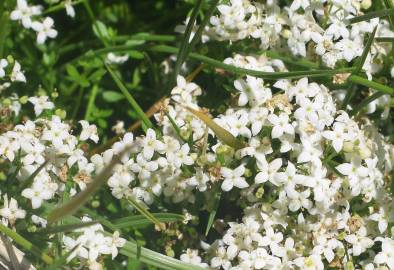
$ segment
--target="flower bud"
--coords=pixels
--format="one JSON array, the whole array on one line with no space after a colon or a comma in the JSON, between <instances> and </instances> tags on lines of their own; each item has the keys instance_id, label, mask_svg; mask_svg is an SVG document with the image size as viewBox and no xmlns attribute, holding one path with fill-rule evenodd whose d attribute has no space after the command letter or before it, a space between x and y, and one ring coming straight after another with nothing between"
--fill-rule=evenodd
<instances>
[{"instance_id":1,"label":"flower bud","mask_svg":"<svg viewBox=\"0 0 394 270\"><path fill-rule=\"evenodd\" d=\"M12 55L8 55L7 57L7 61L11 66L13 64L15 60L14 59Z\"/></svg>"},{"instance_id":2,"label":"flower bud","mask_svg":"<svg viewBox=\"0 0 394 270\"><path fill-rule=\"evenodd\" d=\"M370 8L372 4L372 1L370 0L363 0L361 3L361 8L365 10Z\"/></svg>"},{"instance_id":3,"label":"flower bud","mask_svg":"<svg viewBox=\"0 0 394 270\"><path fill-rule=\"evenodd\" d=\"M343 145L343 150L346 152L350 153L354 151L354 146L352 142L350 141L345 141Z\"/></svg>"},{"instance_id":4,"label":"flower bud","mask_svg":"<svg viewBox=\"0 0 394 270\"><path fill-rule=\"evenodd\" d=\"M26 104L28 101L28 96L23 96L19 98L19 102L22 104Z\"/></svg>"},{"instance_id":5,"label":"flower bud","mask_svg":"<svg viewBox=\"0 0 394 270\"><path fill-rule=\"evenodd\" d=\"M55 91L51 93L51 97L54 99L56 99L59 95L60 94L56 91Z\"/></svg>"},{"instance_id":6,"label":"flower bud","mask_svg":"<svg viewBox=\"0 0 394 270\"><path fill-rule=\"evenodd\" d=\"M353 262L350 261L346 263L344 269L347 270L354 270L355 269L354 266Z\"/></svg>"},{"instance_id":7,"label":"flower bud","mask_svg":"<svg viewBox=\"0 0 394 270\"><path fill-rule=\"evenodd\" d=\"M264 189L265 188L261 187L257 189L255 196L260 199L263 197L264 193Z\"/></svg>"},{"instance_id":8,"label":"flower bud","mask_svg":"<svg viewBox=\"0 0 394 270\"><path fill-rule=\"evenodd\" d=\"M55 114L56 115L60 117L61 119L65 119L66 118L66 114L67 114L65 110L60 109L56 109Z\"/></svg>"},{"instance_id":9,"label":"flower bud","mask_svg":"<svg viewBox=\"0 0 394 270\"><path fill-rule=\"evenodd\" d=\"M10 106L12 103L11 99L7 98L6 97L3 101L3 105L6 106Z\"/></svg>"},{"instance_id":10,"label":"flower bud","mask_svg":"<svg viewBox=\"0 0 394 270\"><path fill-rule=\"evenodd\" d=\"M98 208L100 206L100 202L97 200L95 200L91 202L91 206L94 208Z\"/></svg>"}]
</instances>

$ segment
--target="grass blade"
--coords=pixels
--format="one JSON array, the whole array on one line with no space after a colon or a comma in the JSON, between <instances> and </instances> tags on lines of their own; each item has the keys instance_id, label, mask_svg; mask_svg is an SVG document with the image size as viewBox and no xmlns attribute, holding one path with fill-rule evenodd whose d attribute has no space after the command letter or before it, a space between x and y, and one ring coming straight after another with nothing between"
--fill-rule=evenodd
<instances>
[{"instance_id":1,"label":"grass blade","mask_svg":"<svg viewBox=\"0 0 394 270\"><path fill-rule=\"evenodd\" d=\"M205 233L205 237L206 236L208 235L211 228L214 222L216 215L220 202L221 194L221 190L218 190L215 194L213 209L211 209L209 216L209 217Z\"/></svg>"},{"instance_id":2,"label":"grass blade","mask_svg":"<svg viewBox=\"0 0 394 270\"><path fill-rule=\"evenodd\" d=\"M37 256L44 262L47 264L51 264L53 263L53 259L48 255L44 252L40 250L36 247L33 244L23 237L16 232L7 227L0 222L0 232L4 234L10 238L16 243L26 250Z\"/></svg>"},{"instance_id":3,"label":"grass blade","mask_svg":"<svg viewBox=\"0 0 394 270\"><path fill-rule=\"evenodd\" d=\"M387 9L371 12L367 13L367 14L355 17L352 18L345 21L346 24L352 24L360 22L369 20L374 18L378 18L388 16L394 14L394 8L389 8L391 9Z\"/></svg>"},{"instance_id":4,"label":"grass blade","mask_svg":"<svg viewBox=\"0 0 394 270\"><path fill-rule=\"evenodd\" d=\"M367 57L371 47L377 30L377 26L376 26L373 31L368 38L367 42L362 54L358 60L356 64L355 70L351 74L356 74L360 73ZM350 83L347 89L347 91L344 100L342 104L342 108L345 109L349 103L353 95L355 90L352 83Z\"/></svg>"},{"instance_id":5,"label":"grass blade","mask_svg":"<svg viewBox=\"0 0 394 270\"><path fill-rule=\"evenodd\" d=\"M91 221L87 222L82 222L71 224L56 226L49 226L49 227L38 230L36 233L43 234L53 234L58 233L69 232L82 228L91 226L98 223L98 221Z\"/></svg>"},{"instance_id":6,"label":"grass blade","mask_svg":"<svg viewBox=\"0 0 394 270\"><path fill-rule=\"evenodd\" d=\"M298 71L290 72L267 72L242 68L235 67L235 66L226 64L221 61L199 54L195 53L190 53L190 58L204 63L213 67L222 69L230 73L241 75L249 75L266 79L274 80L287 78L288 79L292 79L306 77L329 77L336 74L349 73L353 71L354 67L347 68L331 69L309 70ZM178 52L178 48L170 46L164 45L157 45L145 49L157 52L174 54Z\"/></svg>"},{"instance_id":7,"label":"grass blade","mask_svg":"<svg viewBox=\"0 0 394 270\"><path fill-rule=\"evenodd\" d=\"M132 206L139 212L148 220L159 227L161 229L165 229L165 225L161 222L151 213L143 206L138 202L134 200L135 199L129 197L127 199Z\"/></svg>"},{"instance_id":8,"label":"grass blade","mask_svg":"<svg viewBox=\"0 0 394 270\"><path fill-rule=\"evenodd\" d=\"M190 45L189 41L191 33L197 17L199 11L201 7L202 1L203 0L197 0L197 2L193 10L188 22L181 45L177 55L177 60L175 64L173 77L172 82L171 89L179 73L181 67L186 57L188 50L188 48Z\"/></svg>"},{"instance_id":9,"label":"grass blade","mask_svg":"<svg viewBox=\"0 0 394 270\"><path fill-rule=\"evenodd\" d=\"M150 128L154 127L153 126L151 122L144 112L130 93L127 89L126 87L120 79L116 74L109 66L110 65L105 64L105 66L113 79L118 87L121 91L130 104L146 127Z\"/></svg>"},{"instance_id":10,"label":"grass blade","mask_svg":"<svg viewBox=\"0 0 394 270\"><path fill-rule=\"evenodd\" d=\"M228 131L223 128L219 125L205 113L191 108L186 106L184 106L185 108L195 116L205 123L215 134L222 142L236 149L239 149L244 147L244 143L239 140L235 137Z\"/></svg>"},{"instance_id":11,"label":"grass blade","mask_svg":"<svg viewBox=\"0 0 394 270\"><path fill-rule=\"evenodd\" d=\"M359 76L355 75L352 75L347 79L351 82L365 86L373 89L380 92L391 95L392 97L394 94L394 88L378 83L374 81L369 81L369 80Z\"/></svg>"},{"instance_id":12,"label":"grass blade","mask_svg":"<svg viewBox=\"0 0 394 270\"><path fill-rule=\"evenodd\" d=\"M368 104L386 94L382 92L375 92L375 93L365 99L357 106L352 110L350 114L351 116L355 115L361 110L368 105Z\"/></svg>"},{"instance_id":13,"label":"grass blade","mask_svg":"<svg viewBox=\"0 0 394 270\"><path fill-rule=\"evenodd\" d=\"M145 217L147 216L141 215L133 215L135 216L131 216L118 219L113 221L113 225L114 225L116 229L131 228L136 229L143 228L152 224L152 222ZM168 213L152 213L153 216L160 222L165 222L163 223L182 221L184 218L184 216L180 214Z\"/></svg>"}]
</instances>

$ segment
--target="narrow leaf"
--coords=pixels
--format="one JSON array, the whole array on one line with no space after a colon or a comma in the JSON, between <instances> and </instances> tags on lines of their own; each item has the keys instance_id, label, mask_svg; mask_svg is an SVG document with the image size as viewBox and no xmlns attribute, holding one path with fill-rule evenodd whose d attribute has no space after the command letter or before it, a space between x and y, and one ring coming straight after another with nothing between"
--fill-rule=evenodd
<instances>
[{"instance_id":1,"label":"narrow leaf","mask_svg":"<svg viewBox=\"0 0 394 270\"><path fill-rule=\"evenodd\" d=\"M389 8L391 9L387 9L371 12L367 13L367 14L355 17L352 18L347 20L345 23L350 24L352 24L360 22L369 20L375 18L388 16L394 14L394 8Z\"/></svg>"},{"instance_id":2,"label":"narrow leaf","mask_svg":"<svg viewBox=\"0 0 394 270\"><path fill-rule=\"evenodd\" d=\"M63 232L71 232L78 229L91 226L98 223L98 221L90 221L88 222L82 222L71 224L56 226L49 226L49 227L38 230L37 231L36 233L43 234L51 234Z\"/></svg>"},{"instance_id":3,"label":"narrow leaf","mask_svg":"<svg viewBox=\"0 0 394 270\"><path fill-rule=\"evenodd\" d=\"M138 202L134 200L135 199L129 197L127 199L134 208L144 216L151 222L156 225L160 227L159 228L163 229L165 228L163 223L161 222L151 213L143 206Z\"/></svg>"},{"instance_id":4,"label":"narrow leaf","mask_svg":"<svg viewBox=\"0 0 394 270\"><path fill-rule=\"evenodd\" d=\"M213 209L211 209L209 216L207 225L205 233L205 237L206 236L208 235L211 228L214 222L216 215L220 202L221 194L221 190L219 190L215 193L214 204Z\"/></svg>"},{"instance_id":5,"label":"narrow leaf","mask_svg":"<svg viewBox=\"0 0 394 270\"><path fill-rule=\"evenodd\" d=\"M374 81L371 81L362 77L355 75L351 75L350 77L349 75L348 81L365 86L373 89L380 92L394 96L394 89L388 86L378 83Z\"/></svg>"},{"instance_id":6,"label":"narrow leaf","mask_svg":"<svg viewBox=\"0 0 394 270\"><path fill-rule=\"evenodd\" d=\"M350 114L352 115L356 115L356 114L370 103L382 96L386 94L382 92L375 92L375 93L371 95L365 99L352 110Z\"/></svg>"},{"instance_id":7,"label":"narrow leaf","mask_svg":"<svg viewBox=\"0 0 394 270\"><path fill-rule=\"evenodd\" d=\"M144 112L130 93L126 87L120 79L115 73L109 66L110 65L105 64L106 67L114 81L125 97L129 102L132 107L145 125L150 128L153 127L153 126L151 122Z\"/></svg>"},{"instance_id":8,"label":"narrow leaf","mask_svg":"<svg viewBox=\"0 0 394 270\"><path fill-rule=\"evenodd\" d=\"M14 242L21 246L21 247L27 251L29 251L33 254L37 256L44 262L48 264L52 264L53 263L53 259L48 255L44 252L40 250L34 245L29 241L20 235L16 232L7 227L0 222L0 232L11 238Z\"/></svg>"},{"instance_id":9,"label":"narrow leaf","mask_svg":"<svg viewBox=\"0 0 394 270\"><path fill-rule=\"evenodd\" d=\"M215 134L222 142L236 149L239 149L244 147L244 143L239 140L235 137L229 132L220 126L212 119L206 114L200 111L193 109L189 107L185 106L186 109L206 124Z\"/></svg>"},{"instance_id":10,"label":"narrow leaf","mask_svg":"<svg viewBox=\"0 0 394 270\"><path fill-rule=\"evenodd\" d=\"M131 228L136 229L143 228L147 226L152 224L152 222L145 217L147 216L141 215L135 215L131 216L118 219L113 221L113 225L117 228L115 229ZM153 216L160 222L165 222L163 223L182 221L184 218L184 216L179 214L169 213L152 213Z\"/></svg>"}]
</instances>

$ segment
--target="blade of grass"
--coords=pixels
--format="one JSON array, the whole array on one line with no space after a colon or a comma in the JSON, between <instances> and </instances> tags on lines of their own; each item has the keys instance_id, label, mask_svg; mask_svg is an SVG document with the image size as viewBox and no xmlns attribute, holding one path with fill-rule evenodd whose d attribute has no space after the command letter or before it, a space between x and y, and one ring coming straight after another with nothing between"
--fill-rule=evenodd
<instances>
[{"instance_id":1,"label":"blade of grass","mask_svg":"<svg viewBox=\"0 0 394 270\"><path fill-rule=\"evenodd\" d=\"M337 74L344 73L348 73L354 70L354 67L346 68L332 69L310 70L305 71L283 72L266 72L235 67L235 66L226 64L221 61L199 54L195 53L190 53L190 58L204 63L213 67L220 68L226 71L234 74L243 75L249 75L266 79L282 79L286 78L290 79L306 77L325 77ZM145 49L157 52L174 54L178 52L178 48L170 46L164 45L156 45L151 47L148 47Z\"/></svg>"},{"instance_id":2,"label":"blade of grass","mask_svg":"<svg viewBox=\"0 0 394 270\"><path fill-rule=\"evenodd\" d=\"M24 249L30 252L35 255L40 259L47 264L51 264L53 263L53 259L48 255L44 252L40 250L32 244L32 243L16 232L7 227L0 222L0 232L4 234L10 238Z\"/></svg>"},{"instance_id":3,"label":"blade of grass","mask_svg":"<svg viewBox=\"0 0 394 270\"><path fill-rule=\"evenodd\" d=\"M385 6L387 9L391 9L394 8L394 4L393 4L392 0L384 0L382 1ZM394 18L392 14L390 15L389 16L389 20L391 27L392 30L394 30Z\"/></svg>"},{"instance_id":4,"label":"blade of grass","mask_svg":"<svg viewBox=\"0 0 394 270\"><path fill-rule=\"evenodd\" d=\"M203 20L199 26L192 40L189 45L185 54L185 58L184 61L186 61L186 59L189 54L194 48L194 47L201 39L201 37L205 27L208 23L213 13L216 9L217 3L218 5L219 0L213 0Z\"/></svg>"},{"instance_id":5,"label":"blade of grass","mask_svg":"<svg viewBox=\"0 0 394 270\"><path fill-rule=\"evenodd\" d=\"M9 16L10 18L9 12L5 11L1 14L0 21L0 59L3 58L4 52L4 46L6 38L9 28L9 20L10 22Z\"/></svg>"},{"instance_id":6,"label":"blade of grass","mask_svg":"<svg viewBox=\"0 0 394 270\"><path fill-rule=\"evenodd\" d=\"M145 125L146 127L150 128L154 127L153 126L151 122L144 112L130 93L119 77L116 74L108 65L104 63L106 68L110 74L112 78L125 97L128 101L139 117Z\"/></svg>"},{"instance_id":7,"label":"blade of grass","mask_svg":"<svg viewBox=\"0 0 394 270\"><path fill-rule=\"evenodd\" d=\"M369 81L369 80L359 76L355 75L352 75L347 79L351 82L365 86L373 89L380 92L391 95L392 97L394 94L394 88L378 83L374 81Z\"/></svg>"},{"instance_id":8,"label":"blade of grass","mask_svg":"<svg viewBox=\"0 0 394 270\"><path fill-rule=\"evenodd\" d=\"M49 226L47 227L36 231L35 233L42 234L53 234L58 233L69 232L82 228L91 226L98 223L98 221L91 221L87 222L82 222L71 224L56 226Z\"/></svg>"},{"instance_id":9,"label":"blade of grass","mask_svg":"<svg viewBox=\"0 0 394 270\"><path fill-rule=\"evenodd\" d=\"M220 203L221 193L221 189L217 190L214 196L215 196L214 200L214 204L213 209L211 209L208 220L207 225L205 232L205 236L208 236L210 230L214 222L216 215Z\"/></svg>"},{"instance_id":10,"label":"blade of grass","mask_svg":"<svg viewBox=\"0 0 394 270\"><path fill-rule=\"evenodd\" d=\"M133 216L126 217L118 219L117 219L113 221L113 225L118 229L131 228L136 229L143 228L147 226L152 224L153 223L149 220L143 215L135 215ZM184 216L179 214L169 213L152 213L153 216L160 222L165 222L163 223L182 221L184 218Z\"/></svg>"},{"instance_id":11,"label":"blade of grass","mask_svg":"<svg viewBox=\"0 0 394 270\"><path fill-rule=\"evenodd\" d=\"M94 104L98 91L99 88L97 84L95 84L92 88L89 98L87 108L85 114L84 119L89 121L90 117L91 114L95 105Z\"/></svg>"},{"instance_id":12,"label":"blade of grass","mask_svg":"<svg viewBox=\"0 0 394 270\"><path fill-rule=\"evenodd\" d=\"M382 92L376 92L365 99L351 111L350 115L352 116L355 115L370 103L375 100L379 98L384 95L386 94Z\"/></svg>"},{"instance_id":13,"label":"blade of grass","mask_svg":"<svg viewBox=\"0 0 394 270\"><path fill-rule=\"evenodd\" d=\"M376 26L373 31L368 38L366 45L363 50L362 54L356 63L356 65L355 70L351 73L353 74L351 75L360 73L367 57L371 47L377 30L377 26ZM352 83L350 83L347 89L347 91L344 100L342 104L342 108L346 110L348 103L349 105L350 100L354 94L355 88L354 88Z\"/></svg>"},{"instance_id":14,"label":"blade of grass","mask_svg":"<svg viewBox=\"0 0 394 270\"><path fill-rule=\"evenodd\" d=\"M180 50L178 51L177 58L174 69L174 72L171 85L170 84L170 88L172 88L180 71L180 69L185 59L186 54L190 45L189 41L191 33L193 28L200 9L201 8L202 0L197 0L197 1L192 11L192 13L190 17L180 46Z\"/></svg>"},{"instance_id":15,"label":"blade of grass","mask_svg":"<svg viewBox=\"0 0 394 270\"><path fill-rule=\"evenodd\" d=\"M138 202L132 198L130 197L126 200L139 212L144 216L151 222L159 227L159 228L164 229L165 229L165 227L163 223L161 222L151 213L143 206Z\"/></svg>"},{"instance_id":16,"label":"blade of grass","mask_svg":"<svg viewBox=\"0 0 394 270\"><path fill-rule=\"evenodd\" d=\"M215 134L222 142L234 148L235 149L239 149L244 147L244 143L239 140L235 137L228 131L223 128L219 125L212 119L209 116L202 112L191 108L186 106L183 107L186 109L206 124Z\"/></svg>"},{"instance_id":17,"label":"blade of grass","mask_svg":"<svg viewBox=\"0 0 394 270\"><path fill-rule=\"evenodd\" d=\"M394 42L394 37L377 37L375 40L378 42Z\"/></svg>"},{"instance_id":18,"label":"blade of grass","mask_svg":"<svg viewBox=\"0 0 394 270\"><path fill-rule=\"evenodd\" d=\"M389 8L391 9L387 9L371 12L367 13L367 14L355 17L352 18L345 21L346 24L352 24L360 22L369 20L375 18L383 17L388 16L394 14L394 8Z\"/></svg>"}]
</instances>

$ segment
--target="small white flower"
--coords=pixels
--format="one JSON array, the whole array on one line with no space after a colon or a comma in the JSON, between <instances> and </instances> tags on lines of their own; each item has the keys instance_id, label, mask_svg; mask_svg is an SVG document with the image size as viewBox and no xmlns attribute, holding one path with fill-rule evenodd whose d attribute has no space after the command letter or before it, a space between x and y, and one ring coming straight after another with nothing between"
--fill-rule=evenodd
<instances>
[{"instance_id":1,"label":"small white flower","mask_svg":"<svg viewBox=\"0 0 394 270\"><path fill-rule=\"evenodd\" d=\"M242 177L245 171L245 166L241 165L239 166L233 170L229 168L223 167L221 169L221 173L224 179L223 183L222 183L221 187L223 191L230 191L234 186L239 188L242 189L248 187L249 185L246 181L244 177Z\"/></svg>"},{"instance_id":2,"label":"small white flower","mask_svg":"<svg viewBox=\"0 0 394 270\"><path fill-rule=\"evenodd\" d=\"M4 206L0 211L0 215L4 218L5 218L7 224L8 222L12 225L14 225L16 220L25 218L26 214L26 211L18 207L18 205L17 201L13 198L12 197L9 201L7 195L4 195Z\"/></svg>"},{"instance_id":3,"label":"small white flower","mask_svg":"<svg viewBox=\"0 0 394 270\"><path fill-rule=\"evenodd\" d=\"M54 104L50 101L48 101L48 96L41 96L37 97L31 97L28 99L34 106L35 115L38 116L46 109L50 109L48 110L54 109Z\"/></svg>"},{"instance_id":4,"label":"small white flower","mask_svg":"<svg viewBox=\"0 0 394 270\"><path fill-rule=\"evenodd\" d=\"M79 123L80 123L82 127L82 131L79 138L82 141L86 141L84 140L90 139L96 143L98 142L99 138L97 132L97 127L94 125L89 125L88 121L84 120L80 120Z\"/></svg>"},{"instance_id":5,"label":"small white flower","mask_svg":"<svg viewBox=\"0 0 394 270\"><path fill-rule=\"evenodd\" d=\"M55 26L54 25L54 22L52 18L48 17L46 17L42 23L38 22L33 22L32 25L33 31L34 29L37 33L37 42L38 44L42 44L45 43L46 39L49 38L55 38L57 35L57 31L51 27Z\"/></svg>"},{"instance_id":6,"label":"small white flower","mask_svg":"<svg viewBox=\"0 0 394 270\"><path fill-rule=\"evenodd\" d=\"M5 75L5 73L4 68L7 67L8 63L6 59L1 59L0 62L0 78L4 77Z\"/></svg>"},{"instance_id":7,"label":"small white flower","mask_svg":"<svg viewBox=\"0 0 394 270\"><path fill-rule=\"evenodd\" d=\"M25 76L21 70L21 64L20 66L19 62L15 61L14 68L13 66L12 72L10 78L10 79L12 82L17 81L22 82L26 82L26 80Z\"/></svg>"}]
</instances>

